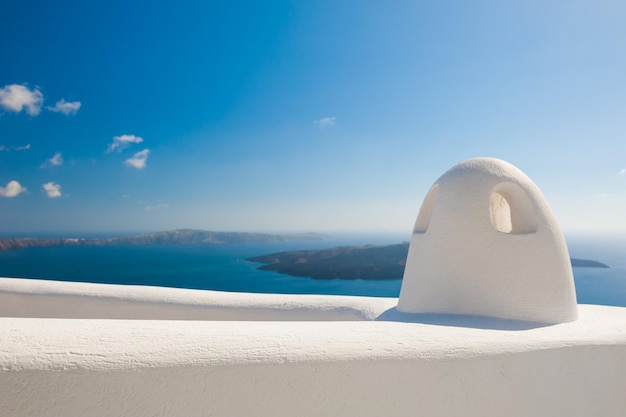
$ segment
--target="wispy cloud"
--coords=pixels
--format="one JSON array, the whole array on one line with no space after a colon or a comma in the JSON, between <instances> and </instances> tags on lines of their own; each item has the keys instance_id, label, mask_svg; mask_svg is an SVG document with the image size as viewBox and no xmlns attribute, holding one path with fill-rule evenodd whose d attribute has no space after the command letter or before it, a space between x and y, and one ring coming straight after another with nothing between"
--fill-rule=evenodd
<instances>
[{"instance_id":1,"label":"wispy cloud","mask_svg":"<svg viewBox=\"0 0 626 417\"><path fill-rule=\"evenodd\" d=\"M61 191L61 186L58 184L53 182L49 182L44 184L43 183L42 187L47 194L48 198L54 198L61 197L62 195L60 189Z\"/></svg>"},{"instance_id":2,"label":"wispy cloud","mask_svg":"<svg viewBox=\"0 0 626 417\"><path fill-rule=\"evenodd\" d=\"M48 106L47 108L49 111L61 113L67 116L71 115L75 115L81 107L81 102L79 101L71 102L67 102L63 99L62 99L56 103L55 106Z\"/></svg>"},{"instance_id":3,"label":"wispy cloud","mask_svg":"<svg viewBox=\"0 0 626 417\"><path fill-rule=\"evenodd\" d=\"M145 149L141 151L136 153L130 158L125 161L125 164L128 166L135 167L133 168L141 169L145 168L147 159L149 154L149 149Z\"/></svg>"},{"instance_id":4,"label":"wispy cloud","mask_svg":"<svg viewBox=\"0 0 626 417\"><path fill-rule=\"evenodd\" d=\"M143 138L133 135L129 135L126 134L122 135L113 137L113 142L109 145L107 149L107 153L115 151L119 152L126 148L135 143L139 143L143 142Z\"/></svg>"},{"instance_id":5,"label":"wispy cloud","mask_svg":"<svg viewBox=\"0 0 626 417\"><path fill-rule=\"evenodd\" d=\"M31 116L35 116L40 113L44 98L38 87L31 90L26 85L10 84L0 89L0 107L7 111L18 113L24 110Z\"/></svg>"},{"instance_id":6,"label":"wispy cloud","mask_svg":"<svg viewBox=\"0 0 626 417\"><path fill-rule=\"evenodd\" d=\"M64 161L61 152L57 152L49 159L47 159L45 163L41 165L41 168L44 168L52 166L58 166L62 165Z\"/></svg>"},{"instance_id":7,"label":"wispy cloud","mask_svg":"<svg viewBox=\"0 0 626 417\"><path fill-rule=\"evenodd\" d=\"M15 197L22 193L24 193L28 190L26 188L22 187L18 181L13 180L8 183L5 187L0 187L0 197L5 197L10 198Z\"/></svg>"},{"instance_id":8,"label":"wispy cloud","mask_svg":"<svg viewBox=\"0 0 626 417\"><path fill-rule=\"evenodd\" d=\"M313 123L323 128L330 127L334 126L336 122L336 117L325 117L318 120L314 120L314 122Z\"/></svg>"},{"instance_id":9,"label":"wispy cloud","mask_svg":"<svg viewBox=\"0 0 626 417\"><path fill-rule=\"evenodd\" d=\"M53 156L53 157L48 160L49 163L54 166L58 166L63 164L63 158L61 153L60 152L56 152Z\"/></svg>"},{"instance_id":10,"label":"wispy cloud","mask_svg":"<svg viewBox=\"0 0 626 417\"><path fill-rule=\"evenodd\" d=\"M0 152L4 151L8 152L12 150L14 151L18 151L29 150L31 147L30 143L26 145L22 146L17 146L10 148L6 146L2 145L0 145Z\"/></svg>"},{"instance_id":11,"label":"wispy cloud","mask_svg":"<svg viewBox=\"0 0 626 417\"><path fill-rule=\"evenodd\" d=\"M619 172L618 175L622 176L626 175L626 168L622 168Z\"/></svg>"},{"instance_id":12,"label":"wispy cloud","mask_svg":"<svg viewBox=\"0 0 626 417\"><path fill-rule=\"evenodd\" d=\"M149 205L145 206L145 209L149 211L169 208L169 204L167 203L158 203L160 204L153 205Z\"/></svg>"}]
</instances>

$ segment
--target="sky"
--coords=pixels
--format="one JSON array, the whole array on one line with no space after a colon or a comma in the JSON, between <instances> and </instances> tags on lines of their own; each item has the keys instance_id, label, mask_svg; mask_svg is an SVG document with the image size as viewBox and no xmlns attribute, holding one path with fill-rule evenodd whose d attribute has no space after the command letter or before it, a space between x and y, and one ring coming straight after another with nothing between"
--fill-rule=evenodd
<instances>
[{"instance_id":1,"label":"sky","mask_svg":"<svg viewBox=\"0 0 626 417\"><path fill-rule=\"evenodd\" d=\"M7 0L0 5L0 234L62 232L146 231L191 228L226 231L352 231L410 232L425 194L441 174L461 160L482 156L502 158L521 168L540 187L565 232L626 232L626 3L619 1L336 1L314 0L290 1L51 1Z\"/></svg>"}]
</instances>

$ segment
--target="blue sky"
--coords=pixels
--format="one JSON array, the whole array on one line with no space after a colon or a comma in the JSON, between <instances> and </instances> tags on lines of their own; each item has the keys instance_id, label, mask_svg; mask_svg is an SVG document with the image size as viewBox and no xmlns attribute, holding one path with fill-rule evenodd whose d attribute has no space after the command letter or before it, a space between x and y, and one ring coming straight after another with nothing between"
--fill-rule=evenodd
<instances>
[{"instance_id":1,"label":"blue sky","mask_svg":"<svg viewBox=\"0 0 626 417\"><path fill-rule=\"evenodd\" d=\"M410 231L427 189L443 172L461 160L478 156L501 157L522 169L540 186L565 231L626 231L626 4L620 1L392 1L298 1L98 2L2 1L0 40L0 233L71 231L144 231L188 227L218 230L283 231Z\"/></svg>"}]
</instances>

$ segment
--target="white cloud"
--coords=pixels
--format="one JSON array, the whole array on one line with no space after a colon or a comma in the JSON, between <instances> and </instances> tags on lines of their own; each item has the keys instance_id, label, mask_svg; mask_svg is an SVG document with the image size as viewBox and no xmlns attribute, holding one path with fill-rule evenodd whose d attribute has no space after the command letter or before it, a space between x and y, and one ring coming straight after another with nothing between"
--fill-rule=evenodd
<instances>
[{"instance_id":1,"label":"white cloud","mask_svg":"<svg viewBox=\"0 0 626 417\"><path fill-rule=\"evenodd\" d=\"M144 208L149 211L161 209L165 209L169 208L169 204L167 203L158 203L160 204L144 206L146 207Z\"/></svg>"},{"instance_id":2,"label":"white cloud","mask_svg":"<svg viewBox=\"0 0 626 417\"><path fill-rule=\"evenodd\" d=\"M67 102L63 99L62 99L56 103L55 106L48 106L47 108L49 111L61 113L65 114L66 116L73 115L77 113L81 106L81 102L77 101L73 102Z\"/></svg>"},{"instance_id":3,"label":"white cloud","mask_svg":"<svg viewBox=\"0 0 626 417\"><path fill-rule=\"evenodd\" d=\"M36 116L40 113L43 102L43 96L37 87L36 89L30 90L25 85L11 84L0 89L0 107L5 110L18 113L25 109L28 114L32 116Z\"/></svg>"},{"instance_id":4,"label":"white cloud","mask_svg":"<svg viewBox=\"0 0 626 417\"><path fill-rule=\"evenodd\" d=\"M31 147L30 143L26 145L22 146L17 146L10 148L3 145L0 145L0 152L4 151L8 152L12 150L16 151L29 150Z\"/></svg>"},{"instance_id":5,"label":"white cloud","mask_svg":"<svg viewBox=\"0 0 626 417\"><path fill-rule=\"evenodd\" d=\"M143 169L146 165L146 161L150 152L149 149L145 149L141 151L134 154L132 158L127 159L125 162L126 165L131 166L138 169Z\"/></svg>"},{"instance_id":6,"label":"white cloud","mask_svg":"<svg viewBox=\"0 0 626 417\"><path fill-rule=\"evenodd\" d=\"M336 117L325 117L318 120L314 120L314 124L315 124L321 127L331 127L335 125L336 121Z\"/></svg>"},{"instance_id":7,"label":"white cloud","mask_svg":"<svg viewBox=\"0 0 626 417\"><path fill-rule=\"evenodd\" d=\"M51 157L47 162L51 165L54 166L59 166L63 164L63 158L61 152L57 152L53 155L52 159Z\"/></svg>"},{"instance_id":8,"label":"white cloud","mask_svg":"<svg viewBox=\"0 0 626 417\"><path fill-rule=\"evenodd\" d=\"M626 168L622 168L619 172L619 175L622 176L626 174Z\"/></svg>"},{"instance_id":9,"label":"white cloud","mask_svg":"<svg viewBox=\"0 0 626 417\"><path fill-rule=\"evenodd\" d=\"M15 197L21 193L27 192L27 189L21 186L18 181L13 180L8 183L5 187L0 187L0 197Z\"/></svg>"},{"instance_id":10,"label":"white cloud","mask_svg":"<svg viewBox=\"0 0 626 417\"><path fill-rule=\"evenodd\" d=\"M61 152L57 152L49 159L47 159L45 163L41 165L41 168L44 168L52 166L58 166L62 165L64 161Z\"/></svg>"},{"instance_id":11,"label":"white cloud","mask_svg":"<svg viewBox=\"0 0 626 417\"><path fill-rule=\"evenodd\" d=\"M107 149L107 153L113 152L115 150L119 152L134 143L139 143L143 142L143 138L133 135L129 135L126 134L122 135L113 137L113 141Z\"/></svg>"},{"instance_id":12,"label":"white cloud","mask_svg":"<svg viewBox=\"0 0 626 417\"><path fill-rule=\"evenodd\" d=\"M45 191L46 192L48 197L51 198L55 198L60 197L62 196L61 191L60 192L61 186L58 184L53 182L49 182L44 184L43 183L42 187Z\"/></svg>"}]
</instances>

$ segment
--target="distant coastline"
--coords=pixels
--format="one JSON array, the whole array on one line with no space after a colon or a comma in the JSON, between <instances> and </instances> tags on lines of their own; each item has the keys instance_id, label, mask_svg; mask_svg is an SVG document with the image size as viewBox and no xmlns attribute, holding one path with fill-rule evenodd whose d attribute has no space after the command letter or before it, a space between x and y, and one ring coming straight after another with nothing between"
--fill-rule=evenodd
<instances>
[{"instance_id":1,"label":"distant coastline","mask_svg":"<svg viewBox=\"0 0 626 417\"><path fill-rule=\"evenodd\" d=\"M325 249L288 251L253 257L245 260L262 264L257 269L264 271L272 271L296 277L307 277L320 280L340 279L345 280L397 280L402 278L409 246L408 241L403 243L383 246L368 245L364 246L345 246ZM104 246L127 245L207 245L319 241L330 240L329 236L318 233L299 233L281 234L209 231L192 229L179 229L175 230L134 235L94 238L0 238L0 251L7 251L41 247ZM598 261L572 258L571 262L573 267L609 268L609 266Z\"/></svg>"},{"instance_id":2,"label":"distant coastline","mask_svg":"<svg viewBox=\"0 0 626 417\"><path fill-rule=\"evenodd\" d=\"M408 252L409 244L405 242L400 244L381 246L372 246L338 247L330 249L282 252L254 257L246 260L264 264L257 268L263 270L274 271L292 276L304 277L327 280L332 279L393 280L402 278ZM574 267L609 268L609 266L598 261L572 258L571 262Z\"/></svg>"},{"instance_id":3,"label":"distant coastline","mask_svg":"<svg viewBox=\"0 0 626 417\"><path fill-rule=\"evenodd\" d=\"M37 247L66 246L130 245L173 244L221 244L278 242L324 240L328 239L327 235L316 233L302 233L280 234L231 232L220 232L190 229L178 229L176 230L150 233L131 236L95 238L0 238L0 250L14 250Z\"/></svg>"}]
</instances>

